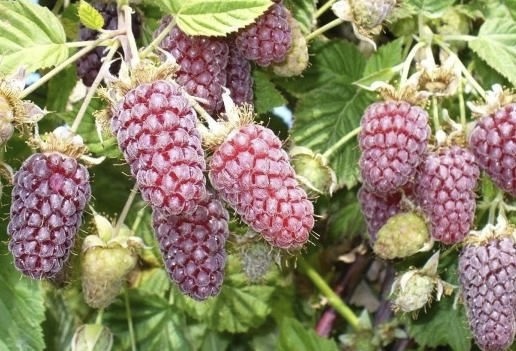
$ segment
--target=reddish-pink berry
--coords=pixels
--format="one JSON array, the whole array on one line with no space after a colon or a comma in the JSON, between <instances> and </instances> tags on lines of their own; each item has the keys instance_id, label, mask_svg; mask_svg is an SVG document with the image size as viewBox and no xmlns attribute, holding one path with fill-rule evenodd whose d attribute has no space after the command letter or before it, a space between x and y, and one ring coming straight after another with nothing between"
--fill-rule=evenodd
<instances>
[{"instance_id":1,"label":"reddish-pink berry","mask_svg":"<svg viewBox=\"0 0 516 351\"><path fill-rule=\"evenodd\" d=\"M501 351L506 350L513 344L516 332L516 245L513 239L509 237L492 239L485 243L468 245L462 251L459 258L459 275L463 298L467 308L469 323L476 342L483 351Z\"/></svg>"},{"instance_id":2,"label":"reddish-pink berry","mask_svg":"<svg viewBox=\"0 0 516 351\"><path fill-rule=\"evenodd\" d=\"M249 60L254 61L261 66L267 66L273 63L278 63L284 60L291 45L291 29L288 20L288 10L281 3L274 4L252 24L240 31L237 35L235 41L237 47L245 58Z\"/></svg>"},{"instance_id":3,"label":"reddish-pink berry","mask_svg":"<svg viewBox=\"0 0 516 351\"><path fill-rule=\"evenodd\" d=\"M196 128L197 115L179 88L166 81L160 80L150 83L142 84L129 91L117 107L111 126L121 149L141 192L143 199L164 212L174 215L193 212L205 194L205 179L203 173L205 169L205 162L199 133Z\"/></svg>"},{"instance_id":4,"label":"reddish-pink berry","mask_svg":"<svg viewBox=\"0 0 516 351\"><path fill-rule=\"evenodd\" d=\"M507 192L513 196L516 196L516 103L511 103L499 109L492 114L481 118L476 125L471 134L469 140L470 148L475 156L476 160L479 165L503 191Z\"/></svg>"},{"instance_id":5,"label":"reddish-pink berry","mask_svg":"<svg viewBox=\"0 0 516 351\"><path fill-rule=\"evenodd\" d=\"M374 193L383 194L393 193L399 190L413 178L427 148L427 144L430 133L430 129L428 125L428 114L421 108L402 101L376 102L367 108L361 120L361 130L359 136L359 145L362 152L359 162L360 172L364 186Z\"/></svg>"},{"instance_id":6,"label":"reddish-pink berry","mask_svg":"<svg viewBox=\"0 0 516 351\"><path fill-rule=\"evenodd\" d=\"M68 259L75 240L75 236L81 224L83 211L91 196L88 171L73 158L58 152L35 153L28 158L14 176L10 220L7 230L10 238L8 247L13 256L16 268L26 275L34 279L51 278L61 271Z\"/></svg>"},{"instance_id":7,"label":"reddish-pink berry","mask_svg":"<svg viewBox=\"0 0 516 351\"><path fill-rule=\"evenodd\" d=\"M418 203L430 221L432 237L446 244L453 244L461 241L469 231L473 221L476 206L475 189L480 172L473 155L467 150L454 145L453 147L440 150L436 153L430 153L421 165L417 179L415 191Z\"/></svg>"},{"instance_id":8,"label":"reddish-pink berry","mask_svg":"<svg viewBox=\"0 0 516 351\"><path fill-rule=\"evenodd\" d=\"M226 85L226 67L228 63L228 57L229 51L228 44L224 40L211 37L204 37L200 36L196 37L188 36L175 25L167 37L160 43L160 47L170 53L176 60L180 67L176 79L178 83L182 85L189 94L206 100L207 102L203 106L210 114L221 110L223 106L221 97L222 93L222 87ZM156 33L160 32L170 23L171 17L165 17Z\"/></svg>"},{"instance_id":9,"label":"reddish-pink berry","mask_svg":"<svg viewBox=\"0 0 516 351\"><path fill-rule=\"evenodd\" d=\"M219 200L208 192L206 197L200 201L195 212L189 215L183 214L178 216L168 215L157 209L153 209L153 225L157 239L159 243L166 269L171 279L177 283L181 291L197 300L204 300L219 293L223 281L226 256L224 245L229 234L228 223L229 215Z\"/></svg>"},{"instance_id":10,"label":"reddish-pink berry","mask_svg":"<svg viewBox=\"0 0 516 351\"><path fill-rule=\"evenodd\" d=\"M224 200L228 202L252 229L262 234L265 239L274 246L287 249L292 248L300 248L307 241L314 224L314 212L312 203L307 199L306 193L297 182L294 171L290 164L288 155L282 148L281 140L269 129L255 124L248 124L230 133L226 139L213 154L210 164L209 174L212 184Z\"/></svg>"}]
</instances>

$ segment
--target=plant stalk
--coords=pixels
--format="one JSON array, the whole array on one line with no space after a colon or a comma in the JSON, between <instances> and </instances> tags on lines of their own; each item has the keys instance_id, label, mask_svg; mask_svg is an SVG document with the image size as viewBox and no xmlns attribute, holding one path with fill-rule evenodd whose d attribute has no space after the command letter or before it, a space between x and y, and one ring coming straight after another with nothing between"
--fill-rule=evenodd
<instances>
[{"instance_id":1,"label":"plant stalk","mask_svg":"<svg viewBox=\"0 0 516 351\"><path fill-rule=\"evenodd\" d=\"M305 38L307 42L311 40L329 30L341 24L346 21L339 18L337 18L317 29L306 36Z\"/></svg>"},{"instance_id":2,"label":"plant stalk","mask_svg":"<svg viewBox=\"0 0 516 351\"><path fill-rule=\"evenodd\" d=\"M124 222L131 207L138 192L138 188L137 184L135 184L132 189L125 203L121 213L118 219L114 229L113 237L117 236L120 229Z\"/></svg>"},{"instance_id":3,"label":"plant stalk","mask_svg":"<svg viewBox=\"0 0 516 351\"><path fill-rule=\"evenodd\" d=\"M337 0L329 0L324 4L315 12L314 17L316 19L318 18L326 12Z\"/></svg>"},{"instance_id":4,"label":"plant stalk","mask_svg":"<svg viewBox=\"0 0 516 351\"><path fill-rule=\"evenodd\" d=\"M305 259L301 257L298 261L299 266L303 272L314 284L323 295L327 298L329 303L348 323L354 330L358 330L360 328L359 323L359 319L354 313L347 305L330 287L326 282L319 274Z\"/></svg>"}]
</instances>

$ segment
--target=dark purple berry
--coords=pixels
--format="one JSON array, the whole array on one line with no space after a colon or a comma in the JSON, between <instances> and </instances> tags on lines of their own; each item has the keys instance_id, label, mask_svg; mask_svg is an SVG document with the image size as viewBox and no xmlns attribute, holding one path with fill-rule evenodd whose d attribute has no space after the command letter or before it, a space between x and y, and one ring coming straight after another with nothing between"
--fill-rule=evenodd
<instances>
[{"instance_id":1,"label":"dark purple berry","mask_svg":"<svg viewBox=\"0 0 516 351\"><path fill-rule=\"evenodd\" d=\"M26 275L35 279L52 278L62 270L68 258L74 243L76 234L81 224L83 210L88 202L91 194L88 171L73 158L58 152L35 153L28 158L14 176L10 220L7 231L10 237L9 244L9 249L13 256L16 268Z\"/></svg>"}]
</instances>

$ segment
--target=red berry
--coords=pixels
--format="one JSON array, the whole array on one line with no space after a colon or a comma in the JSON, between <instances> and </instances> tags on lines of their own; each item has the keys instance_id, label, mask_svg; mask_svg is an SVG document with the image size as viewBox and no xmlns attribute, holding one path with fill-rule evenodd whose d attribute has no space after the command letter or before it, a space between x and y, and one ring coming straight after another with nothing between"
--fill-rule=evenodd
<instances>
[{"instance_id":1,"label":"red berry","mask_svg":"<svg viewBox=\"0 0 516 351\"><path fill-rule=\"evenodd\" d=\"M77 70L77 74L82 80L84 84L88 87L92 85L95 79L98 74L102 64L102 59L105 55L106 47L102 46L98 46L92 51L76 61ZM118 19L117 6L115 2L109 3L100 1L92 3L92 4L103 16L105 24L103 29L110 30L115 30L118 26ZM79 33L79 40L84 41L93 40L97 39L99 32L95 30L85 27L81 23ZM134 36L138 38L140 31L140 16L138 12L135 12L132 16L132 31ZM118 59L113 61L110 67L110 72L117 75L120 68L120 59ZM119 50L116 56L122 57L122 50Z\"/></svg>"},{"instance_id":2,"label":"red berry","mask_svg":"<svg viewBox=\"0 0 516 351\"><path fill-rule=\"evenodd\" d=\"M226 85L226 67L228 63L228 55L229 51L228 44L223 40L210 37L196 37L188 36L175 25L167 37L160 43L160 47L170 53L176 60L180 67L176 79L179 84L183 85L189 94L207 100L207 104L202 105L209 113L220 111L223 107L221 96L222 94L222 87ZM156 33L160 32L170 23L171 18L167 16L163 19L159 28Z\"/></svg>"},{"instance_id":3,"label":"red berry","mask_svg":"<svg viewBox=\"0 0 516 351\"><path fill-rule=\"evenodd\" d=\"M112 122L112 130L116 135L121 149L142 194L143 199L166 213L177 215L185 212L192 213L205 193L205 179L203 174L205 163L200 136L196 128L197 118L195 112L179 89L168 82L160 80L152 83L142 84L129 91L118 106Z\"/></svg>"},{"instance_id":4,"label":"red berry","mask_svg":"<svg viewBox=\"0 0 516 351\"><path fill-rule=\"evenodd\" d=\"M176 216L166 214L155 208L153 212L153 226L159 244L166 269L171 279L177 283L182 292L198 300L204 300L219 293L223 280L226 255L224 245L229 234L228 223L229 215L220 201L208 192L206 197L200 201L197 208L193 214Z\"/></svg>"},{"instance_id":5,"label":"red berry","mask_svg":"<svg viewBox=\"0 0 516 351\"><path fill-rule=\"evenodd\" d=\"M376 234L387 221L390 218L401 211L400 202L402 197L400 193L395 193L383 196L371 192L363 186L358 190L358 198L362 213L366 221L368 232L371 242L376 241Z\"/></svg>"},{"instance_id":6,"label":"red berry","mask_svg":"<svg viewBox=\"0 0 516 351\"><path fill-rule=\"evenodd\" d=\"M212 183L223 199L227 201L253 230L262 234L265 239L270 243L281 248L299 248L307 241L314 224L313 205L307 198L306 192L302 189L296 180L294 171L290 164L288 155L282 148L281 140L269 129L255 124L248 124L232 132L213 154L210 165L209 175Z\"/></svg>"},{"instance_id":7,"label":"red berry","mask_svg":"<svg viewBox=\"0 0 516 351\"><path fill-rule=\"evenodd\" d=\"M500 188L513 196L516 196L516 103L511 103L499 109L491 115L485 116L480 119L470 135L469 144L478 164L493 180Z\"/></svg>"},{"instance_id":8,"label":"red berry","mask_svg":"<svg viewBox=\"0 0 516 351\"><path fill-rule=\"evenodd\" d=\"M50 278L54 276L62 270L68 258L75 241L75 236L81 224L83 210L90 198L89 174L85 167L77 163L76 159L57 152L32 154L15 174L13 183L12 200L8 230L10 236L9 249L13 256L15 265L23 274L35 279Z\"/></svg>"},{"instance_id":9,"label":"red berry","mask_svg":"<svg viewBox=\"0 0 516 351\"><path fill-rule=\"evenodd\" d=\"M386 102L378 102L371 105L365 111L361 121L361 130L359 136L359 145L362 152L359 163L360 170L364 186L374 193L383 194L396 192L412 179L427 149L427 143L430 133L430 129L428 125L428 114L421 108L402 101L390 101Z\"/></svg>"},{"instance_id":10,"label":"red berry","mask_svg":"<svg viewBox=\"0 0 516 351\"><path fill-rule=\"evenodd\" d=\"M459 275L463 298L467 308L469 323L476 342L483 351L500 351L508 349L513 342L516 332L516 244L510 237L490 239L487 243L479 245L469 245L464 248L459 257Z\"/></svg>"},{"instance_id":11,"label":"red berry","mask_svg":"<svg viewBox=\"0 0 516 351\"><path fill-rule=\"evenodd\" d=\"M282 4L273 4L267 11L256 20L256 22L245 28L238 33L235 40L236 46L245 58L249 60L254 61L261 66L267 66L274 62L278 63L284 60L291 45L291 31L288 19L288 12Z\"/></svg>"},{"instance_id":12,"label":"red berry","mask_svg":"<svg viewBox=\"0 0 516 351\"><path fill-rule=\"evenodd\" d=\"M474 190L479 176L479 168L475 163L474 156L467 150L453 145L453 147L441 150L437 153L430 153L421 165L417 179L415 191L419 204L430 221L431 225L431 234L437 240L447 244L453 244L461 241L469 231L474 218L476 203Z\"/></svg>"},{"instance_id":13,"label":"red berry","mask_svg":"<svg viewBox=\"0 0 516 351\"><path fill-rule=\"evenodd\" d=\"M253 80L251 74L251 66L248 60L243 57L234 45L230 45L229 57L228 64L226 69L227 73L227 87L231 92L231 96L236 105L239 105L243 103L247 103L251 104L253 100Z\"/></svg>"}]
</instances>

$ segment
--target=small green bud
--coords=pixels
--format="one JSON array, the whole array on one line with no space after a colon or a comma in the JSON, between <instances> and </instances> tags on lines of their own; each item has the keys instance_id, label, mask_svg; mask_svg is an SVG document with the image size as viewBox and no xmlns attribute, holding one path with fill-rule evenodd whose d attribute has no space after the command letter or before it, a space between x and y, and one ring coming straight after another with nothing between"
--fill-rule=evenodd
<instances>
[{"instance_id":1,"label":"small green bud","mask_svg":"<svg viewBox=\"0 0 516 351\"><path fill-rule=\"evenodd\" d=\"M327 159L321 154L315 153L308 148L296 146L290 151L291 163L295 170L297 179L300 181L302 187L306 190L308 194L314 196L324 194L331 194L336 186L336 177L335 172L331 168Z\"/></svg>"},{"instance_id":2,"label":"small green bud","mask_svg":"<svg viewBox=\"0 0 516 351\"><path fill-rule=\"evenodd\" d=\"M113 335L107 327L96 324L88 324L84 325L80 325L75 332L71 342L71 351L109 351L112 349L113 341Z\"/></svg>"}]
</instances>

